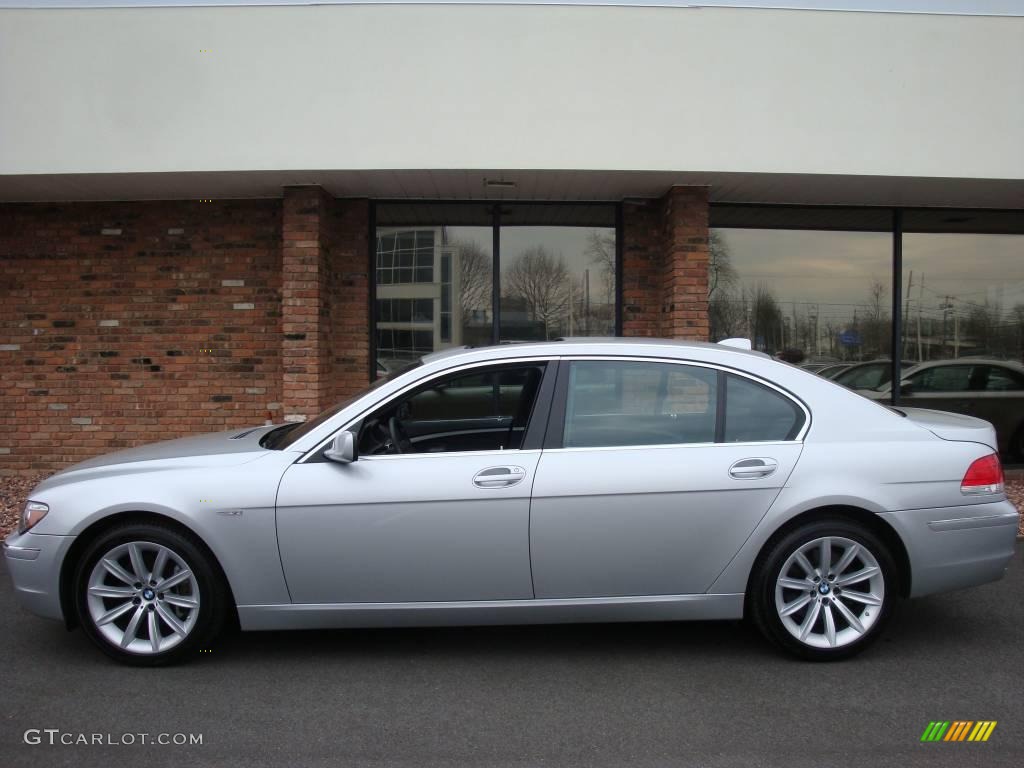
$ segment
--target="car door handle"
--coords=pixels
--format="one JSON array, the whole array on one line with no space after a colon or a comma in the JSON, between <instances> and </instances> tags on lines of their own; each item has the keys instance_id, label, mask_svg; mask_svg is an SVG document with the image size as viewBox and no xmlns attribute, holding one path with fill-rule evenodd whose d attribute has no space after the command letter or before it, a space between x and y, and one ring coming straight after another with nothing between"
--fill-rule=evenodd
<instances>
[{"instance_id":1,"label":"car door handle","mask_svg":"<svg viewBox=\"0 0 1024 768\"><path fill-rule=\"evenodd\" d=\"M735 462L729 469L730 476L736 479L755 479L769 476L775 472L778 467L778 463L774 459L766 458L749 458Z\"/></svg>"},{"instance_id":2,"label":"car door handle","mask_svg":"<svg viewBox=\"0 0 1024 768\"><path fill-rule=\"evenodd\" d=\"M473 477L473 484L480 488L500 488L513 486L521 482L526 477L526 471L523 467L511 465L490 467L482 470Z\"/></svg>"}]
</instances>

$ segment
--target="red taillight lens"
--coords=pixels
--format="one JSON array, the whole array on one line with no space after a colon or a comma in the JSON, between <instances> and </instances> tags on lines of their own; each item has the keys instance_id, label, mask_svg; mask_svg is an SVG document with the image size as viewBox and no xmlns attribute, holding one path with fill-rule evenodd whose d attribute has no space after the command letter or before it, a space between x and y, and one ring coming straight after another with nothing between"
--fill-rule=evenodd
<instances>
[{"instance_id":1,"label":"red taillight lens","mask_svg":"<svg viewBox=\"0 0 1024 768\"><path fill-rule=\"evenodd\" d=\"M962 494L994 494L1004 492L1004 478L1001 464L998 455L994 453L978 459L970 465L962 481L961 490Z\"/></svg>"}]
</instances>

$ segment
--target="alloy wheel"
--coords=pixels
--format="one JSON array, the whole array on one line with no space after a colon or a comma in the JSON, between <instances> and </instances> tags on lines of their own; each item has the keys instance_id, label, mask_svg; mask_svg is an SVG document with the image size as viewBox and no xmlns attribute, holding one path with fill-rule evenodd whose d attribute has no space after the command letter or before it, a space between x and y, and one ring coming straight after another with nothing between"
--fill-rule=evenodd
<instances>
[{"instance_id":1,"label":"alloy wheel","mask_svg":"<svg viewBox=\"0 0 1024 768\"><path fill-rule=\"evenodd\" d=\"M178 645L190 635L199 617L200 593L196 577L184 559L170 548L153 542L132 541L115 546L99 558L91 570L86 591L88 613L95 627L107 641L117 648L134 654L149 655L162 653Z\"/></svg>"},{"instance_id":2,"label":"alloy wheel","mask_svg":"<svg viewBox=\"0 0 1024 768\"><path fill-rule=\"evenodd\" d=\"M863 544L844 537L829 536L814 539L800 546L784 562L775 584L775 608L784 627L799 642L811 647L826 649L848 646L864 636L880 618L885 597L885 582L883 572L875 555Z\"/></svg>"}]
</instances>

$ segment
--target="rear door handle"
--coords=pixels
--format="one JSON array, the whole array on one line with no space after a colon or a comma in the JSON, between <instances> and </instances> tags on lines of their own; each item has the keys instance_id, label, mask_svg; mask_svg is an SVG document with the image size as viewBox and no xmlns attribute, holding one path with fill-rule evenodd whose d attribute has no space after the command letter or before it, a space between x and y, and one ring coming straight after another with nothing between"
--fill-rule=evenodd
<instances>
[{"instance_id":1,"label":"rear door handle","mask_svg":"<svg viewBox=\"0 0 1024 768\"><path fill-rule=\"evenodd\" d=\"M774 459L768 458L748 458L736 462L729 468L729 475L735 479L755 479L769 476L775 472L778 467L778 463Z\"/></svg>"},{"instance_id":2,"label":"rear door handle","mask_svg":"<svg viewBox=\"0 0 1024 768\"><path fill-rule=\"evenodd\" d=\"M526 471L522 466L509 465L484 468L473 477L473 484L478 487L487 489L509 487L519 483L526 477Z\"/></svg>"}]
</instances>

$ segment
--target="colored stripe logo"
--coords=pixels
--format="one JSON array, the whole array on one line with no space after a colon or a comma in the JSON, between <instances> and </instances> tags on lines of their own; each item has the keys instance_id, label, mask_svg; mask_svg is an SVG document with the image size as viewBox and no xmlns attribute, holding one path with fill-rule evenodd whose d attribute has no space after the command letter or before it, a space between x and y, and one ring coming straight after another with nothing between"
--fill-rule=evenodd
<instances>
[{"instance_id":1,"label":"colored stripe logo","mask_svg":"<svg viewBox=\"0 0 1024 768\"><path fill-rule=\"evenodd\" d=\"M997 725L997 721L931 721L921 736L921 742L936 742L940 741L953 742L961 742L965 741L978 742L987 741Z\"/></svg>"}]
</instances>

